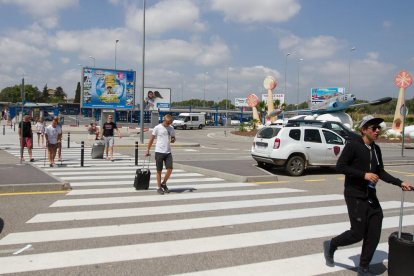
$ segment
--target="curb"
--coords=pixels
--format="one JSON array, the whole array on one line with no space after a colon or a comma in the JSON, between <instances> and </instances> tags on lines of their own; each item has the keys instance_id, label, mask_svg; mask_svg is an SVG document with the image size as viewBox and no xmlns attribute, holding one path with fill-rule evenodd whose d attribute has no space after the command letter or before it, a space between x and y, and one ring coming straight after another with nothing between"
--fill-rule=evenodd
<instances>
[{"instance_id":1,"label":"curb","mask_svg":"<svg viewBox=\"0 0 414 276\"><path fill-rule=\"evenodd\" d=\"M248 183L257 182L278 181L278 176L276 175L254 176L243 176L222 172L217 171L203 168L176 163L175 162L174 167L188 171L199 173L203 174L208 176L221 178L225 180L237 182L244 182Z\"/></svg>"},{"instance_id":2,"label":"curb","mask_svg":"<svg viewBox=\"0 0 414 276\"><path fill-rule=\"evenodd\" d=\"M0 192L3 193L30 192L39 192L60 191L67 191L71 190L69 183L65 183L60 182L56 183L37 183L17 184L1 185L0 188Z\"/></svg>"}]
</instances>

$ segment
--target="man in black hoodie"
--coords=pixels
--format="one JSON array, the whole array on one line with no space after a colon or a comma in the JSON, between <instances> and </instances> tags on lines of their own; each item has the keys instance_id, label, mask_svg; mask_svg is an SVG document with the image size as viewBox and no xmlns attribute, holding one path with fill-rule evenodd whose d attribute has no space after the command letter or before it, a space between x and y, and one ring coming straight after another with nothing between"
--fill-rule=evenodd
<instances>
[{"instance_id":1,"label":"man in black hoodie","mask_svg":"<svg viewBox=\"0 0 414 276\"><path fill-rule=\"evenodd\" d=\"M380 204L376 195L376 185L379 179L400 187L406 191L414 189L410 184L392 176L384 170L383 162L380 148L374 141L378 138L381 128L380 124L385 120L378 118L369 115L364 117L359 126L362 138L352 141L347 144L338 160L336 168L341 173L345 174L345 185L344 194L351 226L351 229L346 231L330 240L323 242L325 260L328 266L334 266L334 253L338 247L350 245L363 240L363 242L358 271L358 275L371 275L369 272L369 266L380 239L383 217L383 213Z\"/></svg>"}]
</instances>

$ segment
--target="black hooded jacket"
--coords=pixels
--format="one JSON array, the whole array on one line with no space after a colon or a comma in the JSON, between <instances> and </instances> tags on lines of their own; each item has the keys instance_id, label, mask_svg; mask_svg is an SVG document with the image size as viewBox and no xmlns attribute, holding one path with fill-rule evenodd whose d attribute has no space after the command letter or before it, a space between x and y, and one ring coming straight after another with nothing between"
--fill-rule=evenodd
<instances>
[{"instance_id":1,"label":"black hooded jacket","mask_svg":"<svg viewBox=\"0 0 414 276\"><path fill-rule=\"evenodd\" d=\"M342 153L337 162L336 168L338 172L345 174L345 186L344 195L359 198L368 198L368 187L369 181L364 179L365 173L370 172L377 174L381 180L395 185L400 186L403 181L387 173L384 169L381 151L378 145L374 143L370 144L371 149L366 146L362 138L347 143ZM375 162L373 167L371 162Z\"/></svg>"}]
</instances>

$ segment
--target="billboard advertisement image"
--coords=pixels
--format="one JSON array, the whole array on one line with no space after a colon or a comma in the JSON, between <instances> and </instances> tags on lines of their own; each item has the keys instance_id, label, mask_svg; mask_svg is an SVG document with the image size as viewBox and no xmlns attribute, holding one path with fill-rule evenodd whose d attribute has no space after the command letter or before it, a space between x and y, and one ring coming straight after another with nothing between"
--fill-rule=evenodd
<instances>
[{"instance_id":1,"label":"billboard advertisement image","mask_svg":"<svg viewBox=\"0 0 414 276\"><path fill-rule=\"evenodd\" d=\"M334 97L336 97L344 94L345 92L345 88L340 87L338 88L312 88L311 91L311 101L312 105L325 101Z\"/></svg>"},{"instance_id":2,"label":"billboard advertisement image","mask_svg":"<svg viewBox=\"0 0 414 276\"><path fill-rule=\"evenodd\" d=\"M273 101L278 100L280 101L280 104L284 104L285 102L285 94L281 94L275 93L273 95L272 93L273 99ZM262 101L265 101L267 105L268 98L268 94L262 94Z\"/></svg>"},{"instance_id":3,"label":"billboard advertisement image","mask_svg":"<svg viewBox=\"0 0 414 276\"><path fill-rule=\"evenodd\" d=\"M169 111L171 106L171 89L169 88L155 88L152 87L148 88L144 88L144 110L148 111L151 110Z\"/></svg>"},{"instance_id":4,"label":"billboard advertisement image","mask_svg":"<svg viewBox=\"0 0 414 276\"><path fill-rule=\"evenodd\" d=\"M135 71L130 71L107 69L102 69L85 67L82 74L83 78L82 82L83 86L82 103L82 108L103 108L126 109L131 109L134 107L135 97Z\"/></svg>"}]
</instances>

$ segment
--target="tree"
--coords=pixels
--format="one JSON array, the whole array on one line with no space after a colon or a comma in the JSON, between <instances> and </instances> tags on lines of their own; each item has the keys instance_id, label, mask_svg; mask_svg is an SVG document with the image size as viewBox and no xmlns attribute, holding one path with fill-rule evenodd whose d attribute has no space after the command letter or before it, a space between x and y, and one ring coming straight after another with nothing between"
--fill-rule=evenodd
<instances>
[{"instance_id":1,"label":"tree","mask_svg":"<svg viewBox=\"0 0 414 276\"><path fill-rule=\"evenodd\" d=\"M13 103L20 102L22 101L21 94L21 85L14 85L16 86L4 88L0 93L0 101L13 102ZM29 84L24 86L25 96L25 101L33 102L37 102L40 98L40 92L38 88L33 86Z\"/></svg>"},{"instance_id":2,"label":"tree","mask_svg":"<svg viewBox=\"0 0 414 276\"><path fill-rule=\"evenodd\" d=\"M66 94L63 90L63 88L59 86L59 87L56 88L55 97L56 98L62 101L66 98Z\"/></svg>"},{"instance_id":3,"label":"tree","mask_svg":"<svg viewBox=\"0 0 414 276\"><path fill-rule=\"evenodd\" d=\"M43 89L41 98L44 103L48 103L49 101L49 96L47 84L46 83Z\"/></svg>"},{"instance_id":4,"label":"tree","mask_svg":"<svg viewBox=\"0 0 414 276\"><path fill-rule=\"evenodd\" d=\"M75 94L74 103L80 103L80 101L81 87L80 82L78 82Z\"/></svg>"}]
</instances>

